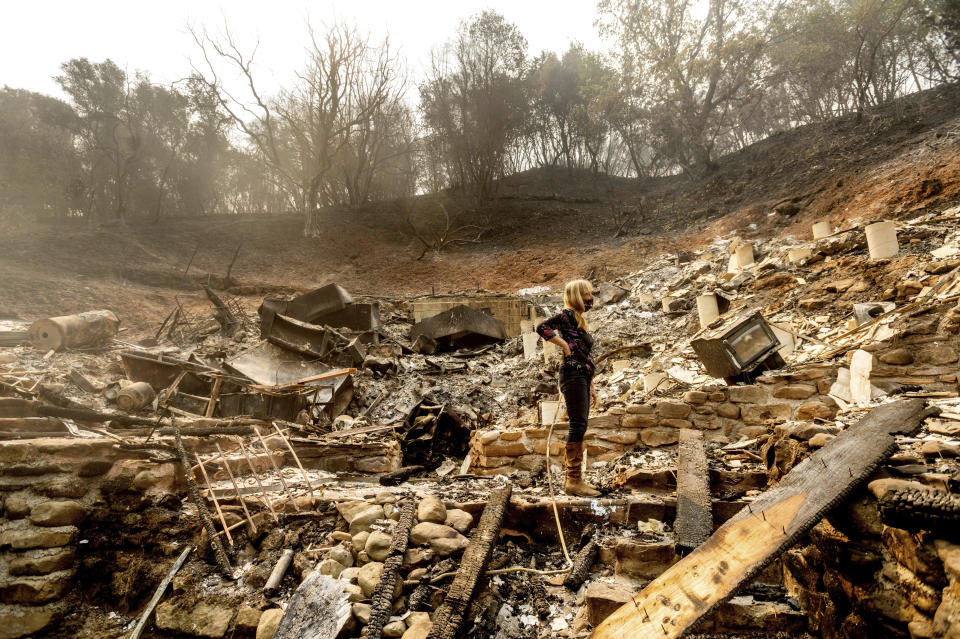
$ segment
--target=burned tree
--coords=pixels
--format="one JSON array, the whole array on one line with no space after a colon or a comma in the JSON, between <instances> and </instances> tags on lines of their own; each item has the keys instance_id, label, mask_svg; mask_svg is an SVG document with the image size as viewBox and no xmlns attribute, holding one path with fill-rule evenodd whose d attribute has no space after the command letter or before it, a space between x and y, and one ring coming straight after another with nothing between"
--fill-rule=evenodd
<instances>
[{"instance_id":1,"label":"burned tree","mask_svg":"<svg viewBox=\"0 0 960 639\"><path fill-rule=\"evenodd\" d=\"M355 28L339 23L320 33L309 27L310 42L305 65L295 85L274 98L262 94L254 74L254 52L244 53L228 29L220 40L204 30L191 32L203 55L203 70L196 69L196 78L204 84L252 147L256 157L268 170L272 181L283 191L294 208L305 216L304 235L315 236L320 232L321 212L331 207L363 204L379 189L384 188L391 193L377 192L378 197L410 194L410 179L399 179L400 187L386 185L405 172L412 141L412 123L403 99L407 85L399 60L387 40L375 45ZM246 82L246 98L232 93L222 84L222 65L240 73Z\"/></svg>"}]
</instances>

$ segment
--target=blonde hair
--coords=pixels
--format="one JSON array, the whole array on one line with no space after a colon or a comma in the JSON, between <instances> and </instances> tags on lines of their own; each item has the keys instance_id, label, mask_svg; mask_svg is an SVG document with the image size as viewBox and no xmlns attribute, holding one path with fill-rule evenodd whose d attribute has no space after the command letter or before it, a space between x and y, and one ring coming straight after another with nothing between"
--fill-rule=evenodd
<instances>
[{"instance_id":1,"label":"blonde hair","mask_svg":"<svg viewBox=\"0 0 960 639\"><path fill-rule=\"evenodd\" d=\"M586 310L583 296L586 294L592 294L593 287L589 281L581 279L568 282L565 286L563 298L565 308L573 311L578 326L584 330L588 330L589 327L583 315Z\"/></svg>"}]
</instances>

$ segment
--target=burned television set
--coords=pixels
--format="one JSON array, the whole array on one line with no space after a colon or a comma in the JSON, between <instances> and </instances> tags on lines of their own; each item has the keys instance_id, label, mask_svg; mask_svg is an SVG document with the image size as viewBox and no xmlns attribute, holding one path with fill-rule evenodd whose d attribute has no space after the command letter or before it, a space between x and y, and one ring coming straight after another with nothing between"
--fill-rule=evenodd
<instances>
[{"instance_id":1,"label":"burned television set","mask_svg":"<svg viewBox=\"0 0 960 639\"><path fill-rule=\"evenodd\" d=\"M725 322L720 327L703 330L690 344L710 375L724 379L729 383L744 381L748 382L765 371L782 367L786 364L778 352L782 345L769 325L758 310L739 315Z\"/></svg>"}]
</instances>

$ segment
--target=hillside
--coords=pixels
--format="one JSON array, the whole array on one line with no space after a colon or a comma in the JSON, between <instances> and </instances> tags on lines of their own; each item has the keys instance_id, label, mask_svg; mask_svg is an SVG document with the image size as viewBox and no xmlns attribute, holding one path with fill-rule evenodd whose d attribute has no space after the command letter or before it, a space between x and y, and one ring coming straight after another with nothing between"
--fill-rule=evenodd
<instances>
[{"instance_id":1,"label":"hillside","mask_svg":"<svg viewBox=\"0 0 960 639\"><path fill-rule=\"evenodd\" d=\"M951 86L909 97L866 115L859 124L851 117L780 133L719 160L717 169L705 178L670 177L642 180L615 178L559 169L538 169L507 177L501 185L501 199L494 210L462 212L459 218L479 227L469 234L480 241L451 246L439 253L424 250L398 203L381 203L331 221L321 239L302 238L300 219L295 216L167 219L157 223L135 221L97 228L83 222L15 229L0 239L0 318L25 319L102 307L114 309L135 333L157 325L179 298L186 305L203 303L198 281L209 275L216 286L239 247L230 290L256 305L265 292L285 293L336 281L358 295L407 295L479 289L508 292L535 285L557 286L572 276L588 276L598 281L641 269L645 261L661 253L699 246L732 233L745 237L808 237L811 222L827 218L836 229L890 216L908 216L959 196L960 184L960 87ZM413 205L413 219L420 229L438 229L437 204L425 197ZM611 210L616 207L638 209L619 235Z\"/></svg>"}]
</instances>

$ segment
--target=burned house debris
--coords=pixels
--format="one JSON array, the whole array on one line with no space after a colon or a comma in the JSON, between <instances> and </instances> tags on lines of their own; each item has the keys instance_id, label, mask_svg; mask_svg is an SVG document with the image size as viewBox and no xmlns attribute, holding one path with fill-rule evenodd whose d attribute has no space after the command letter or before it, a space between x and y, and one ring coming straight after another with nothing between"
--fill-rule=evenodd
<instances>
[{"instance_id":1,"label":"burned house debris","mask_svg":"<svg viewBox=\"0 0 960 639\"><path fill-rule=\"evenodd\" d=\"M488 313L462 305L458 305L448 310L423 320L414 326L409 336L414 343L423 336L432 340L448 350L463 347L476 347L504 341L507 337L503 323Z\"/></svg>"},{"instance_id":2,"label":"burned house debris","mask_svg":"<svg viewBox=\"0 0 960 639\"><path fill-rule=\"evenodd\" d=\"M960 259L942 249L960 244L960 206L907 214L895 224L895 252L886 233L857 228L804 241L725 238L599 285L590 321L596 337L598 406L590 416L584 470L604 492L596 499L569 497L547 482L560 472L565 416L558 400L557 359L532 330L563 303L554 291L403 298L356 298L334 283L288 300L265 298L256 314L225 292L211 290L206 314L175 309L145 340L128 339L109 310L13 326L0 336L0 637L437 637L677 637L688 631L704 636L952 637L960 627L958 479L960 475Z\"/></svg>"}]
</instances>

